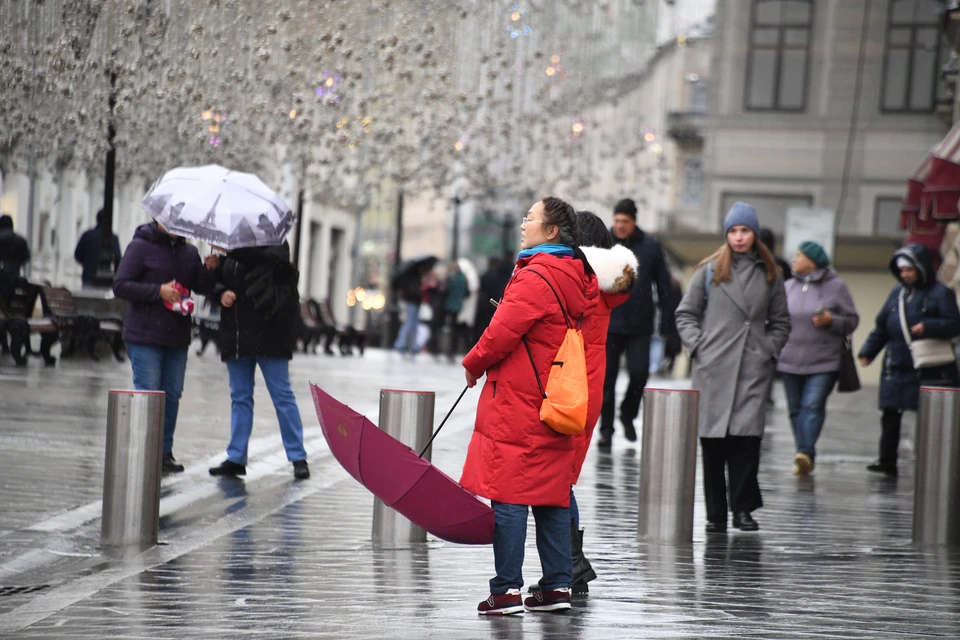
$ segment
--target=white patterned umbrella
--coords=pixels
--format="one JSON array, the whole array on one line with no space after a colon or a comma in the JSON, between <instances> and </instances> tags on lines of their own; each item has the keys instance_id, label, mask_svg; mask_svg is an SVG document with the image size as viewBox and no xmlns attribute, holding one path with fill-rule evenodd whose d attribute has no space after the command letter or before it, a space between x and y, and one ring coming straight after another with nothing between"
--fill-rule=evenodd
<instances>
[{"instance_id":1,"label":"white patterned umbrella","mask_svg":"<svg viewBox=\"0 0 960 640\"><path fill-rule=\"evenodd\" d=\"M295 222L295 215L284 201L254 174L231 171L217 164L197 167L181 167L169 171L153 185L141 202L141 206L170 233L203 241L230 251L242 247L280 245Z\"/></svg>"}]
</instances>

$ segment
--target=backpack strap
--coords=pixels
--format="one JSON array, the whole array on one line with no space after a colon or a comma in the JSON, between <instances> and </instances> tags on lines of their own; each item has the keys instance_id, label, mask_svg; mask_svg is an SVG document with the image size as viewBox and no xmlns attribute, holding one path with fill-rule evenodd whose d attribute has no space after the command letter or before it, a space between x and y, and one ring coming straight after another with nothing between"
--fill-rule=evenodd
<instances>
[{"instance_id":1,"label":"backpack strap","mask_svg":"<svg viewBox=\"0 0 960 640\"><path fill-rule=\"evenodd\" d=\"M708 300L710 287L714 272L714 266L713 262L708 262L706 266L707 269L704 284L704 297L705 307Z\"/></svg>"},{"instance_id":2,"label":"backpack strap","mask_svg":"<svg viewBox=\"0 0 960 640\"><path fill-rule=\"evenodd\" d=\"M530 267L525 267L530 271L537 275L548 284L556 299L561 310L565 323L568 328L573 328L573 326L558 294L553 286L548 279L536 270ZM580 322L582 323L582 316L581 314Z\"/></svg>"}]
</instances>

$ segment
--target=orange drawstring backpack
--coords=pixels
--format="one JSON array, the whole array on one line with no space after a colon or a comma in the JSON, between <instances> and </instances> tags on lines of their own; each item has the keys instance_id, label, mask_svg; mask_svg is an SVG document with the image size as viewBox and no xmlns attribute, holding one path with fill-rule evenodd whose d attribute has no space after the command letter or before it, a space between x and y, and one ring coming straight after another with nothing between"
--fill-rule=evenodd
<instances>
[{"instance_id":1,"label":"orange drawstring backpack","mask_svg":"<svg viewBox=\"0 0 960 640\"><path fill-rule=\"evenodd\" d=\"M588 385L585 356L584 340L582 333L582 315L575 327L571 321L554 287L542 274L531 268L526 267L546 282L557 300L567 328L564 339L553 361L545 389L542 383L528 343L525 336L523 341L532 365L543 400L540 409L540 419L560 434L571 435L580 433L585 429L587 417L588 397Z\"/></svg>"}]
</instances>

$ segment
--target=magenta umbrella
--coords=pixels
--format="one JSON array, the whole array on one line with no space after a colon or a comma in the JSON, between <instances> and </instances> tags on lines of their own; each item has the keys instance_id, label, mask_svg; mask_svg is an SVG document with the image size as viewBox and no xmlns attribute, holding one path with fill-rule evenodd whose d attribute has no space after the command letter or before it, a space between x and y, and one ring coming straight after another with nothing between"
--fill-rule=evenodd
<instances>
[{"instance_id":1,"label":"magenta umbrella","mask_svg":"<svg viewBox=\"0 0 960 640\"><path fill-rule=\"evenodd\" d=\"M362 415L341 403L311 383L311 389L322 430L333 454L347 472L384 503L438 538L460 544L492 544L495 521L493 510L472 493L428 462L418 456L416 452L384 432Z\"/></svg>"}]
</instances>

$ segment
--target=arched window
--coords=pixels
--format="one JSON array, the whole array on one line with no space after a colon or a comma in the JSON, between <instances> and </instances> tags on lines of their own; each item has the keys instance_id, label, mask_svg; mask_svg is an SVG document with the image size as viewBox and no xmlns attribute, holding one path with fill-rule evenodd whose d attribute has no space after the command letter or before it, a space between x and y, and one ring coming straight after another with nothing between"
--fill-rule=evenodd
<instances>
[{"instance_id":1,"label":"arched window","mask_svg":"<svg viewBox=\"0 0 960 640\"><path fill-rule=\"evenodd\" d=\"M941 3L937 0L891 0L885 47L881 101L881 109L885 112L931 112L935 105L940 43L940 13Z\"/></svg>"},{"instance_id":2,"label":"arched window","mask_svg":"<svg viewBox=\"0 0 960 640\"><path fill-rule=\"evenodd\" d=\"M806 107L809 63L813 18L813 0L754 0L751 11L751 21L744 96L744 105L747 110L805 111Z\"/></svg>"}]
</instances>

